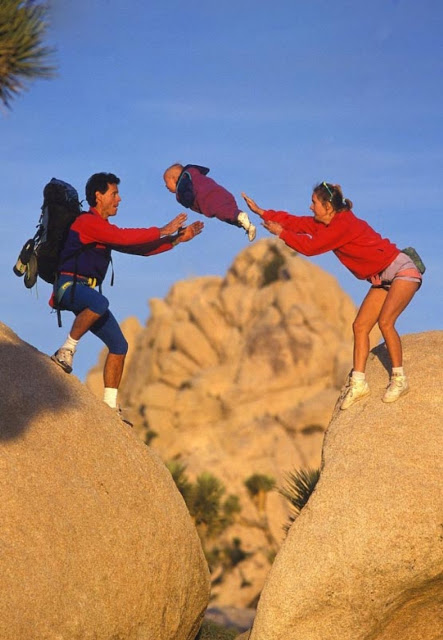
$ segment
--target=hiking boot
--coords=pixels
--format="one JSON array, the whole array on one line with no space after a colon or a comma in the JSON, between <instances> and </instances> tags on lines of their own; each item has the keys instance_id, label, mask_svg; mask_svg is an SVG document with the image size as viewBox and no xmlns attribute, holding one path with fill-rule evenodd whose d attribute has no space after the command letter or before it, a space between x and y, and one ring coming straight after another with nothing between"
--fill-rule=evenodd
<instances>
[{"instance_id":1,"label":"hiking boot","mask_svg":"<svg viewBox=\"0 0 443 640\"><path fill-rule=\"evenodd\" d=\"M368 395L369 395L370 391L368 384L365 380L357 380L351 377L349 383L349 387L340 406L341 410L346 410L354 404Z\"/></svg>"},{"instance_id":2,"label":"hiking boot","mask_svg":"<svg viewBox=\"0 0 443 640\"><path fill-rule=\"evenodd\" d=\"M237 220L241 227L242 227L247 231L249 241L251 242L255 239L256 235L256 227L250 221L247 212L239 212Z\"/></svg>"},{"instance_id":3,"label":"hiking boot","mask_svg":"<svg viewBox=\"0 0 443 640\"><path fill-rule=\"evenodd\" d=\"M65 348L59 348L51 358L57 364L68 374L72 372L72 366L74 353L72 350Z\"/></svg>"},{"instance_id":4,"label":"hiking boot","mask_svg":"<svg viewBox=\"0 0 443 640\"><path fill-rule=\"evenodd\" d=\"M406 394L409 390L409 385L406 376L402 375L391 375L390 382L382 399L384 403L389 403L394 402L402 395Z\"/></svg>"},{"instance_id":5,"label":"hiking boot","mask_svg":"<svg viewBox=\"0 0 443 640\"><path fill-rule=\"evenodd\" d=\"M26 288L30 289L36 284L38 275L38 267L37 258L34 252L30 257L28 262L26 266L26 271L24 277L24 283Z\"/></svg>"}]
</instances>

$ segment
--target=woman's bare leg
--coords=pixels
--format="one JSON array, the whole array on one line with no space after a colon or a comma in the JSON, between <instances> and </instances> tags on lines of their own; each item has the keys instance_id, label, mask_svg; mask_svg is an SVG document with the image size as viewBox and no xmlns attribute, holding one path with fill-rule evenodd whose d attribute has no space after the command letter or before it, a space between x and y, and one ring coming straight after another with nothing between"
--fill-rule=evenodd
<instances>
[{"instance_id":1,"label":"woman's bare leg","mask_svg":"<svg viewBox=\"0 0 443 640\"><path fill-rule=\"evenodd\" d=\"M388 293L386 290L379 288L371 288L368 292L361 305L353 324L354 340L354 346L353 369L360 372L365 372L366 363L368 358L370 345L369 336L371 331L377 322L387 297Z\"/></svg>"},{"instance_id":2,"label":"woman's bare leg","mask_svg":"<svg viewBox=\"0 0 443 640\"><path fill-rule=\"evenodd\" d=\"M367 396L371 392L365 378L365 369L367 360L369 353L369 336L372 329L376 323L388 293L382 289L371 288L362 303L353 324L354 340L354 350L353 371L344 397L340 407L344 411Z\"/></svg>"},{"instance_id":3,"label":"woman's bare leg","mask_svg":"<svg viewBox=\"0 0 443 640\"><path fill-rule=\"evenodd\" d=\"M391 362L392 367L402 367L402 350L401 339L395 328L395 322L399 316L409 304L419 287L419 283L405 280L394 279L380 312L378 323L387 347Z\"/></svg>"}]
</instances>

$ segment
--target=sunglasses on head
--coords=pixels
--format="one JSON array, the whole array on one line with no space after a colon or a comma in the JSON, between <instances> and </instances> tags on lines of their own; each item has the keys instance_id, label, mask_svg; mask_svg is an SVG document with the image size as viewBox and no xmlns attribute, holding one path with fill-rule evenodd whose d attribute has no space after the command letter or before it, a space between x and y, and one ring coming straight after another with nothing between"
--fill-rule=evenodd
<instances>
[{"instance_id":1,"label":"sunglasses on head","mask_svg":"<svg viewBox=\"0 0 443 640\"><path fill-rule=\"evenodd\" d=\"M331 202L333 197L333 193L327 183L323 181L322 184L322 186L324 186L328 192L330 196L330 202Z\"/></svg>"}]
</instances>

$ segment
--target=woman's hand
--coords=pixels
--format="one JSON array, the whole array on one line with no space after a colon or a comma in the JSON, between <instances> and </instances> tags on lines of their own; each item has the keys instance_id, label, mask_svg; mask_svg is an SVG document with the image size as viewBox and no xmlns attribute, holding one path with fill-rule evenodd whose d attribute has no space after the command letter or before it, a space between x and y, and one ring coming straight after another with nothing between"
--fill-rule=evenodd
<instances>
[{"instance_id":1,"label":"woman's hand","mask_svg":"<svg viewBox=\"0 0 443 640\"><path fill-rule=\"evenodd\" d=\"M282 225L280 223L270 220L265 222L261 224L271 233L278 236L282 233L283 229Z\"/></svg>"},{"instance_id":2,"label":"woman's hand","mask_svg":"<svg viewBox=\"0 0 443 640\"><path fill-rule=\"evenodd\" d=\"M187 213L181 213L159 230L161 236L172 235L181 228L187 219Z\"/></svg>"},{"instance_id":3,"label":"woman's hand","mask_svg":"<svg viewBox=\"0 0 443 640\"><path fill-rule=\"evenodd\" d=\"M249 197L244 193L241 194L250 210L254 213L260 216L264 213L264 209L260 208L255 202L254 200Z\"/></svg>"}]
</instances>

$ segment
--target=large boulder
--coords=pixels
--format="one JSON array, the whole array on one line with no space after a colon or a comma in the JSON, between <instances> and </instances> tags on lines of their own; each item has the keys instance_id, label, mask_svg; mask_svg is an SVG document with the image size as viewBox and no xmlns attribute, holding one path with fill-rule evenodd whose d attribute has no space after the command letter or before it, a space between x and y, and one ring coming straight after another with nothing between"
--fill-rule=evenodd
<instances>
[{"instance_id":1,"label":"large boulder","mask_svg":"<svg viewBox=\"0 0 443 640\"><path fill-rule=\"evenodd\" d=\"M0 636L2 640L42 639L49 640L193 640L198 630L209 599L209 575L199 540L184 503L163 463L112 410L96 398L73 376L68 376L47 357L22 341L4 325L0 324L0 550Z\"/></svg>"},{"instance_id":2,"label":"large boulder","mask_svg":"<svg viewBox=\"0 0 443 640\"><path fill-rule=\"evenodd\" d=\"M185 465L191 479L208 470L222 481L227 491L238 496L241 503L241 515L216 544L222 547L239 538L248 557L222 574L213 571L212 601L218 605L252 606L262 588L275 549L282 540L289 509L287 501L275 491L269 493L263 512L258 512L244 485L245 480L256 473L272 476L280 487L285 481L286 473L304 467L319 468L323 438L342 385L352 364L352 322L356 312L355 305L331 275L294 252L277 239L269 238L247 246L235 259L224 277L214 276L200 277L176 282L164 299L150 299L151 313L145 328L137 334L121 388L120 401L131 413L140 438L150 437L150 444L164 460L178 459ZM92 388L92 378L88 376L87 383ZM379 336L375 330L374 345Z\"/></svg>"},{"instance_id":3,"label":"large boulder","mask_svg":"<svg viewBox=\"0 0 443 640\"><path fill-rule=\"evenodd\" d=\"M345 412L337 408L324 440L321 476L315 491L290 530L269 574L259 604L250 640L440 640L443 636L443 402L443 331L408 335L403 338L405 363L411 387L410 393L393 404L384 404L381 399L388 380L388 359L384 345L375 348L370 355L367 377L371 388L371 395Z\"/></svg>"}]
</instances>

